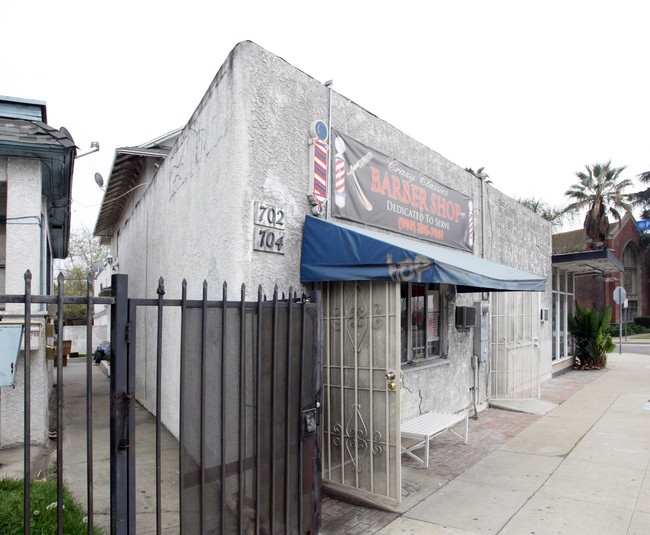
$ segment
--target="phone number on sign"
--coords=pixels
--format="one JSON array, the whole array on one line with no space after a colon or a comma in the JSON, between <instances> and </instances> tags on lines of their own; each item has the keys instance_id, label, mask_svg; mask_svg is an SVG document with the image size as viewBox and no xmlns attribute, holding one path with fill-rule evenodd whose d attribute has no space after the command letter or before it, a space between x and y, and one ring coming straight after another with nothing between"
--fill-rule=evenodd
<instances>
[{"instance_id":1,"label":"phone number on sign","mask_svg":"<svg viewBox=\"0 0 650 535\"><path fill-rule=\"evenodd\" d=\"M398 220L398 226L399 230L405 230L417 235L432 237L436 239L443 240L444 238L444 231L431 226L401 217Z\"/></svg>"}]
</instances>

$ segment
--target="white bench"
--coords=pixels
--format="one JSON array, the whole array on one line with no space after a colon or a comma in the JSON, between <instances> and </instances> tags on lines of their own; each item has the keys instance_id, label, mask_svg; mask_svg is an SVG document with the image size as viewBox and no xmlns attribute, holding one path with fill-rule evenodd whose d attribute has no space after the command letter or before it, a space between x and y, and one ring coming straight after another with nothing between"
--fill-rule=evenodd
<instances>
[{"instance_id":1,"label":"white bench","mask_svg":"<svg viewBox=\"0 0 650 535\"><path fill-rule=\"evenodd\" d=\"M402 445L402 453L405 453L423 464L425 468L429 466L429 440L447 431L463 439L466 445L468 441L468 419L467 414L445 415L431 412L422 415L402 424L401 429L401 438L421 440L413 446L407 448ZM464 420L465 424L465 430L464 437L452 429L452 428ZM425 446L424 459L421 459L412 452L423 445Z\"/></svg>"}]
</instances>

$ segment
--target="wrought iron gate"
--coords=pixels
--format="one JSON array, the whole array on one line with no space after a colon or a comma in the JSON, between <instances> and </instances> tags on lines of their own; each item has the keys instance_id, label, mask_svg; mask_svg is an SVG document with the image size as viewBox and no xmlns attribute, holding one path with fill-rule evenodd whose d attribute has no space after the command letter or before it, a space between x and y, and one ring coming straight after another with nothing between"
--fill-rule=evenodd
<instances>
[{"instance_id":1,"label":"wrought iron gate","mask_svg":"<svg viewBox=\"0 0 650 535\"><path fill-rule=\"evenodd\" d=\"M170 401L162 390L163 333L169 328L178 330L180 340L179 455L179 524L181 533L317 533L319 521L320 463L319 425L320 415L320 293L298 297L290 288L288 296L279 297L277 287L272 300L267 301L259 288L257 301L247 303L242 285L240 301L228 301L225 283L221 301L207 300L207 282L203 286L203 299L187 300L187 284L183 282L181 299L165 299L163 279L159 280L158 299L129 299L127 275L112 275L112 297L93 297L90 276L87 297L54 296L32 296L27 274L25 296L0 296L0 302L25 303L25 323L30 326L31 306L38 302L58 305L59 337L63 329L63 304L87 304L89 334L93 304L111 304L110 445L110 497L111 534L136 534L135 472L136 468L135 365L138 358L136 327L139 308L155 309L157 338L155 354L156 392L156 497L156 533L162 532L161 473L162 400ZM29 359L25 359L25 533L30 533L30 384ZM58 344L57 474L60 497L63 489L64 461L62 457L63 416L62 343ZM91 341L87 340L87 459L93 459L92 412ZM93 462L89 462L87 476L88 532L93 530ZM165 323L163 311L167 306L180 312L180 322L168 327ZM62 499L58 500L58 533L63 533ZM30 336L25 336L25 355L30 355ZM59 276L59 288L63 288L63 279Z\"/></svg>"},{"instance_id":2,"label":"wrought iron gate","mask_svg":"<svg viewBox=\"0 0 650 535\"><path fill-rule=\"evenodd\" d=\"M399 284L377 281L328 282L323 288L324 354L323 477L327 482L366 491L370 499L379 497L397 502L401 500L401 480L399 400L399 390L392 379L400 375L399 330Z\"/></svg>"}]
</instances>

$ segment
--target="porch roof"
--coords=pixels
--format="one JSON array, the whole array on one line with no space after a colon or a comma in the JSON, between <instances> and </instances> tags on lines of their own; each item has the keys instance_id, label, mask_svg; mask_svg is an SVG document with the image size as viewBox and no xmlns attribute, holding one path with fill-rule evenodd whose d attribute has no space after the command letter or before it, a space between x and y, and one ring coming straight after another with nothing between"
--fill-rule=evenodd
<instances>
[{"instance_id":1,"label":"porch roof","mask_svg":"<svg viewBox=\"0 0 650 535\"><path fill-rule=\"evenodd\" d=\"M597 249L599 250L580 251L571 253L557 254L552 255L552 265L573 272L577 275L585 275L602 274L620 272L624 271L624 267L620 260L608 249Z\"/></svg>"},{"instance_id":2,"label":"porch roof","mask_svg":"<svg viewBox=\"0 0 650 535\"><path fill-rule=\"evenodd\" d=\"M306 215L303 239L301 265L301 281L380 280L413 281L454 284L459 292L502 291L545 291L546 278L529 273L459 251L444 247L361 228L349 226Z\"/></svg>"}]
</instances>

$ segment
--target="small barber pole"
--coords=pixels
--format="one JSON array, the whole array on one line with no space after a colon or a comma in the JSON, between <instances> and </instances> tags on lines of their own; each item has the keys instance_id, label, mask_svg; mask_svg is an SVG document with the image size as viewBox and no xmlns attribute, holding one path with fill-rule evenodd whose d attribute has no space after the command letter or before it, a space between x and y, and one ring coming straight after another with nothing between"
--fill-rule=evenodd
<instances>
[{"instance_id":1,"label":"small barber pole","mask_svg":"<svg viewBox=\"0 0 650 535\"><path fill-rule=\"evenodd\" d=\"M324 212L324 205L328 198L328 188L327 165L328 146L327 142L328 130L324 122L319 120L312 124L310 129L312 136L311 144L312 148L313 187L309 196L310 200L314 206L313 212L319 215Z\"/></svg>"},{"instance_id":2,"label":"small barber pole","mask_svg":"<svg viewBox=\"0 0 650 535\"><path fill-rule=\"evenodd\" d=\"M470 200L469 204L468 223L468 242L470 247L473 247L474 237L474 227L473 208L473 204Z\"/></svg>"},{"instance_id":3,"label":"small barber pole","mask_svg":"<svg viewBox=\"0 0 650 535\"><path fill-rule=\"evenodd\" d=\"M341 207L345 207L345 162L341 155L337 154L335 160L335 202L337 206Z\"/></svg>"},{"instance_id":4,"label":"small barber pole","mask_svg":"<svg viewBox=\"0 0 650 535\"><path fill-rule=\"evenodd\" d=\"M341 138L337 137L335 141L336 156L335 157L335 202L338 207L345 207L345 162L343 155L345 151L345 144Z\"/></svg>"}]
</instances>

